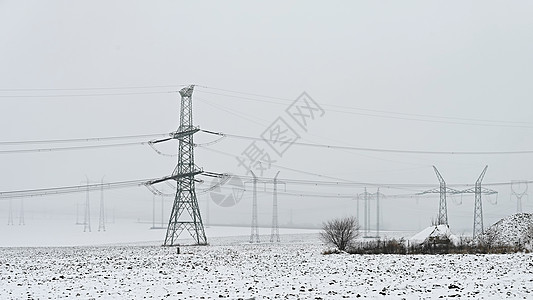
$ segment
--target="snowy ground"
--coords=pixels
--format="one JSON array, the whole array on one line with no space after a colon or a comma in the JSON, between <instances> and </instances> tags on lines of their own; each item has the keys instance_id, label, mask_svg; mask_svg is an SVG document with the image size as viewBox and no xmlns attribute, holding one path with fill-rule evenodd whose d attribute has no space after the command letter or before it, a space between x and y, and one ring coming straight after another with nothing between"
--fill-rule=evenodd
<instances>
[{"instance_id":1,"label":"snowy ground","mask_svg":"<svg viewBox=\"0 0 533 300\"><path fill-rule=\"evenodd\" d=\"M49 299L66 298L89 299L95 298L110 299L217 299L221 298L238 299L324 299L383 298L406 299L459 297L464 298L533 298L533 254L499 255L437 255L433 256L369 255L321 255L325 248L318 240L316 233L282 234L282 244L265 243L252 245L247 242L248 236L219 237L210 239L211 246L181 247L181 254L176 254L176 248L161 247L154 243L150 246L130 245L102 246L0 248L0 299Z\"/></svg>"}]
</instances>

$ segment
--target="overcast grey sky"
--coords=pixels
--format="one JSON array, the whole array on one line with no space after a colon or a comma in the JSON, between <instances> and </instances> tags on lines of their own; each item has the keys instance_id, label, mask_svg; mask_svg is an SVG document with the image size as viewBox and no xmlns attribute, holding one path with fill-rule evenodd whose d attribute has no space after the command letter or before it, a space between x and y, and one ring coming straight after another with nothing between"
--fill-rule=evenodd
<instances>
[{"instance_id":1,"label":"overcast grey sky","mask_svg":"<svg viewBox=\"0 0 533 300\"><path fill-rule=\"evenodd\" d=\"M138 1L0 1L0 141L46 140L165 133L176 130L179 118L179 90L183 84L199 84L193 95L195 123L205 129L258 138L277 117L288 117L284 110L305 90L324 110L324 115L311 121L306 130L298 129L302 142L372 148L429 151L533 151L532 129L533 96L533 2L527 1L343 1L335 2L301 1L260 3L247 1L220 2ZM263 175L271 178L281 169L280 179L333 180L302 173L306 172L358 182L438 184L431 166L436 165L449 184L473 184L485 165L489 165L485 183L533 180L533 155L420 155L326 149L293 145L275 162L284 169L273 167ZM0 154L0 191L77 185L88 177L93 180L121 181L165 176L174 170L175 158L157 155L149 146L140 146L40 153ZM292 221L315 225L330 217L355 211L355 201L281 195L280 200L280 224ZM437 213L437 198L414 200L384 200L383 216L386 227L411 228L426 224ZM209 171L243 174L234 157L240 155L252 141L227 138L207 148L196 148L197 164ZM108 198L122 215L150 220L152 194L146 189L110 191ZM27 199L27 210L38 218L41 211L59 211L72 218L76 202L85 197L82 193L64 196ZM249 194L238 206L226 209L210 205L210 221L221 223L249 222ZM516 203L509 200L510 186L499 186L498 206L484 202L486 225L516 210ZM449 204L450 223L463 229L472 227L473 195L464 196L462 205ZM270 223L270 195L262 194L260 223ZM0 150L65 146L41 144L37 145L0 145ZM287 190L304 190L315 193L332 193L336 190L288 185ZM208 143L217 137L199 133L195 141ZM165 154L177 151L175 142L159 147ZM341 189L338 193L362 193L363 186ZM417 190L382 190L387 194L412 193ZM199 195L204 210L208 195ZM523 204L530 212L533 206L530 199ZM80 89L130 87L126 89ZM274 97L259 97L242 93Z\"/></svg>"}]
</instances>

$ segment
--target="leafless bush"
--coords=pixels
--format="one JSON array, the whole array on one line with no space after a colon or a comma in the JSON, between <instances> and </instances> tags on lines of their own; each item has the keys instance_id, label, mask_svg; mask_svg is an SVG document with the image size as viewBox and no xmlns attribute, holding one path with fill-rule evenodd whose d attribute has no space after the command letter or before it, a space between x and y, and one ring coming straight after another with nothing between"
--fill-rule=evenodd
<instances>
[{"instance_id":1,"label":"leafless bush","mask_svg":"<svg viewBox=\"0 0 533 300\"><path fill-rule=\"evenodd\" d=\"M488 230L484 233L478 236L477 238L478 246L485 251L490 251L493 247L500 246L498 245L499 237L499 233L497 225L496 227Z\"/></svg>"},{"instance_id":2,"label":"leafless bush","mask_svg":"<svg viewBox=\"0 0 533 300\"><path fill-rule=\"evenodd\" d=\"M532 250L533 250L533 224L530 224L527 230L525 237L525 242L529 249Z\"/></svg>"},{"instance_id":3,"label":"leafless bush","mask_svg":"<svg viewBox=\"0 0 533 300\"><path fill-rule=\"evenodd\" d=\"M393 239L378 240L370 241L364 241L356 244L348 250L348 253L353 254L407 254L407 246L405 241L403 238L399 240Z\"/></svg>"},{"instance_id":4,"label":"leafless bush","mask_svg":"<svg viewBox=\"0 0 533 300\"><path fill-rule=\"evenodd\" d=\"M352 244L354 240L358 238L360 234L359 230L360 228L358 221L355 217L347 217L343 218L339 218L328 221L323 224L322 231L320 232L320 236L323 242L327 244L335 246L339 251L345 251Z\"/></svg>"}]
</instances>

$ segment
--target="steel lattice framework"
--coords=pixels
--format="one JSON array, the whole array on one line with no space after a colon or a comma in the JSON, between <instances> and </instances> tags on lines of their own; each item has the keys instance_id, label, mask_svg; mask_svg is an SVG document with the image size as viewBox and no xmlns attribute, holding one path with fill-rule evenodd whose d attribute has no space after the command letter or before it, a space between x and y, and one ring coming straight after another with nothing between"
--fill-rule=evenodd
<instances>
[{"instance_id":1,"label":"steel lattice framework","mask_svg":"<svg viewBox=\"0 0 533 300\"><path fill-rule=\"evenodd\" d=\"M275 176L273 180L273 204L272 223L271 234L270 238L270 242L280 242L279 230L278 215L278 207L277 190L277 186L278 182L277 178L280 172L278 171Z\"/></svg>"},{"instance_id":2,"label":"steel lattice framework","mask_svg":"<svg viewBox=\"0 0 533 300\"><path fill-rule=\"evenodd\" d=\"M473 234L473 238L476 238L484 233L483 217L482 202L482 195L486 195L497 194L497 192L493 190L485 188L482 188L481 184L487 170L488 164L483 170L475 183L474 188L472 188L461 191L461 193L475 193L474 213Z\"/></svg>"},{"instance_id":3,"label":"steel lattice framework","mask_svg":"<svg viewBox=\"0 0 533 300\"><path fill-rule=\"evenodd\" d=\"M439 188L430 190L420 193L420 194L436 193L440 193L440 198L438 218L438 226L443 224L448 225L447 211L446 198L446 194L475 194L474 213L473 238L475 238L484 232L483 224L482 195L486 195L497 194L497 192L493 190L485 188L482 188L481 184L487 170L488 166L485 167L478 178L473 188L462 190L458 190L447 187L446 183L435 166L433 167L440 184Z\"/></svg>"},{"instance_id":4,"label":"steel lattice framework","mask_svg":"<svg viewBox=\"0 0 533 300\"><path fill-rule=\"evenodd\" d=\"M193 238L198 245L206 245L207 241L202 220L195 190L195 176L203 172L194 164L194 151L193 134L200 130L197 128L193 127L192 116L192 96L194 85L191 85L179 91L181 96L180 125L177 131L170 138L154 142L155 143L165 141L171 139L176 139L179 141L178 152L178 163L171 176L150 182L149 184L154 184L168 180L176 180L177 184L177 189L170 216L164 243L164 246L177 246L177 239L185 229Z\"/></svg>"},{"instance_id":5,"label":"steel lattice framework","mask_svg":"<svg viewBox=\"0 0 533 300\"><path fill-rule=\"evenodd\" d=\"M443 224L448 225L447 204L446 194L447 194L446 186L446 182L445 181L435 166L433 166L435 172L439 181L439 188L440 200L439 204L438 221L437 219L438 225L442 225Z\"/></svg>"},{"instance_id":6,"label":"steel lattice framework","mask_svg":"<svg viewBox=\"0 0 533 300\"><path fill-rule=\"evenodd\" d=\"M474 190L475 196L474 220L473 231L473 236L476 237L480 234L483 234L484 230L483 225L483 218L482 207L481 194L482 190L481 187L481 183L485 175L488 166L485 166L484 170L483 170L475 184Z\"/></svg>"},{"instance_id":7,"label":"steel lattice framework","mask_svg":"<svg viewBox=\"0 0 533 300\"><path fill-rule=\"evenodd\" d=\"M438 170L435 166L432 166L439 181L439 188L426 191L418 194L421 195L426 194L435 193L440 195L440 199L437 220L437 225L448 225L447 202L447 194L459 194L462 192L457 190L447 187L444 179Z\"/></svg>"},{"instance_id":8,"label":"steel lattice framework","mask_svg":"<svg viewBox=\"0 0 533 300\"><path fill-rule=\"evenodd\" d=\"M250 239L250 243L255 243L253 242L259 243L260 241L258 227L258 221L257 200L257 180L258 182L256 175L250 170L253 176L253 190L252 215L251 232Z\"/></svg>"},{"instance_id":9,"label":"steel lattice framework","mask_svg":"<svg viewBox=\"0 0 533 300\"><path fill-rule=\"evenodd\" d=\"M522 200L523 196L528 196L528 185L527 181L511 181L511 200L513 196L516 197L517 201L517 213L522 213ZM519 191L518 189L521 185L525 185L525 189L523 191ZM515 189L516 184L518 186L515 191Z\"/></svg>"}]
</instances>

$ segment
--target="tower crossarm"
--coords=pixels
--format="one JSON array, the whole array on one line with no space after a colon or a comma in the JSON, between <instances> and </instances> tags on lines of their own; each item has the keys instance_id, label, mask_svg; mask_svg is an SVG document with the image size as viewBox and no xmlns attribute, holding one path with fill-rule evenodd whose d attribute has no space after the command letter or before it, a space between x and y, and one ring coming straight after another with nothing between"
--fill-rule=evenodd
<instances>
[{"instance_id":1,"label":"tower crossarm","mask_svg":"<svg viewBox=\"0 0 533 300\"><path fill-rule=\"evenodd\" d=\"M440 194L441 192L440 188L436 188L432 189L418 193L415 195L433 194ZM447 194L459 194L463 192L460 190L455 189L447 187L446 188L445 190Z\"/></svg>"},{"instance_id":2,"label":"tower crossarm","mask_svg":"<svg viewBox=\"0 0 533 300\"><path fill-rule=\"evenodd\" d=\"M499 192L494 190L482 187L481 186L480 194L489 195L496 194ZM476 191L475 187L467 189L458 191L457 194L475 194L476 192Z\"/></svg>"},{"instance_id":3,"label":"tower crossarm","mask_svg":"<svg viewBox=\"0 0 533 300\"><path fill-rule=\"evenodd\" d=\"M145 185L152 185L163 182L169 180L176 180L176 181L181 178L195 176L203 173L203 171L201 169L190 173L180 174L173 175L164 177L159 179L152 180L145 183Z\"/></svg>"},{"instance_id":4,"label":"tower crossarm","mask_svg":"<svg viewBox=\"0 0 533 300\"><path fill-rule=\"evenodd\" d=\"M192 128L180 131L177 131L173 133L171 133L172 138L175 139L180 139L184 137L184 136L188 136L194 134L199 131L200 131L200 128L198 127L192 127Z\"/></svg>"},{"instance_id":5,"label":"tower crossarm","mask_svg":"<svg viewBox=\"0 0 533 300\"><path fill-rule=\"evenodd\" d=\"M149 144L155 144L168 141L173 139L177 139L179 140L183 138L184 137L192 135L201 130L200 129L199 127L193 127L188 129L184 130L173 132L169 134L170 137L162 139L157 140L149 141Z\"/></svg>"}]
</instances>

